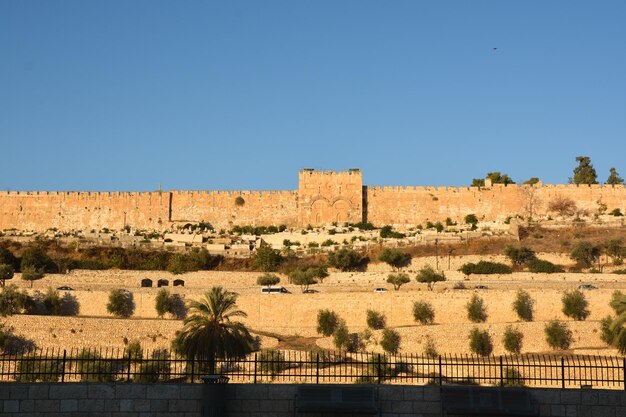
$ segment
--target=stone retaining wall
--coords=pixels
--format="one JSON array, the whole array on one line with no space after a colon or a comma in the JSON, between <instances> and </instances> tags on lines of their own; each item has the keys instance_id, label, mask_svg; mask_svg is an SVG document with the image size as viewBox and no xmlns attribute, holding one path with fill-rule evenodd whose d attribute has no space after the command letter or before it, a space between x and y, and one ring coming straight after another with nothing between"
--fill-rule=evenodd
<instances>
[{"instance_id":1,"label":"stone retaining wall","mask_svg":"<svg viewBox=\"0 0 626 417\"><path fill-rule=\"evenodd\" d=\"M196 384L76 383L72 384L50 383L16 384L0 384L0 415L8 417L38 416L55 417L67 416L72 417L84 416L105 417L200 417L204 385ZM533 389L532 393L539 403L541 416L558 417L615 417L626 416L626 391L608 390L583 390ZM226 388L226 398L230 417L291 417L293 413L293 402L297 385L289 384L258 385L246 384L229 384ZM432 417L441 415L440 391L438 386L400 386L380 385L379 390L383 417L413 416ZM319 417L318 413L309 415Z\"/></svg>"}]
</instances>

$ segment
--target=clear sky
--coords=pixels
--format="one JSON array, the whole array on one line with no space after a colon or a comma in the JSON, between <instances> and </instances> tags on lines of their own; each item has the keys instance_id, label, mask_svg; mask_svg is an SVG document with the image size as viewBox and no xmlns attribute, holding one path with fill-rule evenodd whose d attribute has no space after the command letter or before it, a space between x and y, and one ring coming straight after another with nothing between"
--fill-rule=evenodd
<instances>
[{"instance_id":1,"label":"clear sky","mask_svg":"<svg viewBox=\"0 0 626 417\"><path fill-rule=\"evenodd\" d=\"M96 1L0 0L0 190L137 190L172 189L296 189L298 169L311 168L330 170L362 169L366 185L468 185L473 177L483 177L489 171L503 171L519 182L536 175L546 183L564 183L571 176L577 154L590 156L602 182L612 165L626 177L626 1L521 0L517 1L369 1L361 0L257 1Z\"/></svg>"}]
</instances>

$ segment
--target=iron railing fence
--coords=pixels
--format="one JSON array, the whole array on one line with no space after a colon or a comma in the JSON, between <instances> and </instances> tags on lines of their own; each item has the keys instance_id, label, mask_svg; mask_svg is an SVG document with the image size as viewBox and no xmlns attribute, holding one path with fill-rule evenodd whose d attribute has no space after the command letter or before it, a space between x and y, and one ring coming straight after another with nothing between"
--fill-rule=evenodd
<instances>
[{"instance_id":1,"label":"iron railing fence","mask_svg":"<svg viewBox=\"0 0 626 417\"><path fill-rule=\"evenodd\" d=\"M565 356L532 354L504 356L446 355L435 357L407 354L391 355L387 354L320 351L316 352L266 350L254 353L244 358L216 361L213 365L205 358L188 359L166 351L129 352L122 349L36 349L26 353L0 354L0 382L97 382L123 381L134 382L201 382L201 376L211 373L226 375L234 382L249 383L339 383L434 384L459 383L487 385L572 388L591 387L614 389L626 389L626 358L611 356L571 355Z\"/></svg>"}]
</instances>

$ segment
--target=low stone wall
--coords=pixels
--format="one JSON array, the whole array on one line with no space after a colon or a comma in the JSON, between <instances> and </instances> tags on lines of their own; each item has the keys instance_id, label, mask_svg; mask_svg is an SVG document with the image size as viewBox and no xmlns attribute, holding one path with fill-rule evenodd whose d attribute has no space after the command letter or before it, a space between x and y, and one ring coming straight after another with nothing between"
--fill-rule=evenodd
<instances>
[{"instance_id":1,"label":"low stone wall","mask_svg":"<svg viewBox=\"0 0 626 417\"><path fill-rule=\"evenodd\" d=\"M146 417L151 416L174 417L200 417L204 385L196 384L75 383L71 384L49 383L19 384L0 384L0 415L8 417L39 416L55 416ZM540 405L540 416L569 417L618 417L626 415L626 392L614 390L581 390L533 389L532 393ZM228 384L225 389L229 417L292 417L294 401L297 385L289 384ZM383 416L408 416L437 417L441 415L440 389L436 386L400 386L380 385L379 392Z\"/></svg>"}]
</instances>

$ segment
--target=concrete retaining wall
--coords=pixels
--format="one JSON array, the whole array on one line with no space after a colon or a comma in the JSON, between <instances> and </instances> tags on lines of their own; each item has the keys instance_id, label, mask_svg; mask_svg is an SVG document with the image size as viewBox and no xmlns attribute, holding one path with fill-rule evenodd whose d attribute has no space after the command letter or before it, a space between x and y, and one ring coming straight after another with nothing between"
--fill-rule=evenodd
<instances>
[{"instance_id":1,"label":"concrete retaining wall","mask_svg":"<svg viewBox=\"0 0 626 417\"><path fill-rule=\"evenodd\" d=\"M200 417L203 386L199 384L148 384L122 383L100 384L76 383L72 384L46 383L23 384L8 383L0 385L0 415L8 417L38 416L55 417L67 416L72 417L86 416L99 417ZM617 417L626 416L626 391L591 390L532 389L532 393L539 403L541 416L584 417ZM292 417L293 403L297 385L289 384L258 385L246 384L228 384L226 394L230 417ZM395 386L381 385L379 393L384 417L418 416L433 417L441 415L439 386ZM307 415L319 417L316 413Z\"/></svg>"}]
</instances>

